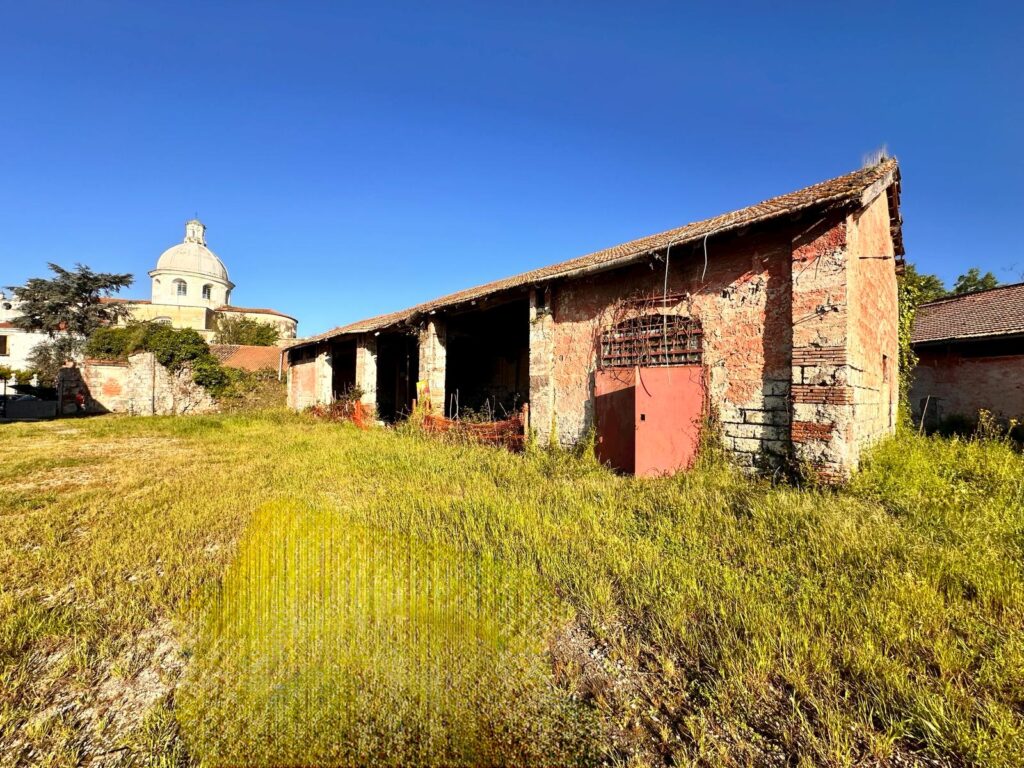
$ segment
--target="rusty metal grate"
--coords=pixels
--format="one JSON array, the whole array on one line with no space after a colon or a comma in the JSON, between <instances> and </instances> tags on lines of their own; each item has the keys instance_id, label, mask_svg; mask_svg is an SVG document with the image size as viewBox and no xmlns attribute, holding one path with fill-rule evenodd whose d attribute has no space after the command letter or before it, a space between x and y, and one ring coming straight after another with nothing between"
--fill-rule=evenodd
<instances>
[{"instance_id":1,"label":"rusty metal grate","mask_svg":"<svg viewBox=\"0 0 1024 768\"><path fill-rule=\"evenodd\" d=\"M602 368L621 368L666 366L702 363L702 329L699 321L688 317L673 315L640 315L620 322L602 332L600 343L600 364Z\"/></svg>"}]
</instances>

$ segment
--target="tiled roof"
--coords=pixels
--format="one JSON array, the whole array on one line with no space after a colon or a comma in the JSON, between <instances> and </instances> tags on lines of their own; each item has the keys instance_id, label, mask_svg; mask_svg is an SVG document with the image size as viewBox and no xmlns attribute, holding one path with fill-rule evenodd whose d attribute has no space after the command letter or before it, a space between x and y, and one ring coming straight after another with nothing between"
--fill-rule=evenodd
<instances>
[{"instance_id":1,"label":"tiled roof","mask_svg":"<svg viewBox=\"0 0 1024 768\"><path fill-rule=\"evenodd\" d=\"M115 297L100 297L99 302L109 304L150 304L151 300L134 299Z\"/></svg>"},{"instance_id":2,"label":"tiled roof","mask_svg":"<svg viewBox=\"0 0 1024 768\"><path fill-rule=\"evenodd\" d=\"M234 312L256 314L263 314L274 315L284 317L292 320L296 320L296 318L275 310L267 308L255 308L241 307L229 305L221 305L214 310L217 312Z\"/></svg>"},{"instance_id":3,"label":"tiled roof","mask_svg":"<svg viewBox=\"0 0 1024 768\"><path fill-rule=\"evenodd\" d=\"M912 344L937 341L1020 334L1024 334L1024 282L946 298L921 305L918 309L912 335Z\"/></svg>"},{"instance_id":4,"label":"tiled roof","mask_svg":"<svg viewBox=\"0 0 1024 768\"><path fill-rule=\"evenodd\" d=\"M232 345L223 345L211 344L210 351L224 366L251 371L266 369L278 370L282 348L275 346Z\"/></svg>"},{"instance_id":5,"label":"tiled roof","mask_svg":"<svg viewBox=\"0 0 1024 768\"><path fill-rule=\"evenodd\" d=\"M595 270L622 266L669 247L698 241L703 238L761 223L813 207L868 202L877 193L890 188L890 212L897 255L903 254L898 207L899 173L897 159L889 158L879 163L842 176L735 211L649 236L580 257L444 296L408 309L363 320L294 342L289 346L297 347L342 335L375 331L435 310L474 300L493 293L518 287L534 285L558 278L569 277Z\"/></svg>"}]
</instances>

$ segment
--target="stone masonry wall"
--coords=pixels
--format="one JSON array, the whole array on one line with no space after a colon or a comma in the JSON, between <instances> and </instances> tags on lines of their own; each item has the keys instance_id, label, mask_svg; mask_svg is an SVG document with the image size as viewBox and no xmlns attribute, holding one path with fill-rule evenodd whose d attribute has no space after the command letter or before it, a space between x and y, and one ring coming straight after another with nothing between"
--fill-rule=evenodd
<instances>
[{"instance_id":1,"label":"stone masonry wall","mask_svg":"<svg viewBox=\"0 0 1024 768\"><path fill-rule=\"evenodd\" d=\"M357 340L355 351L355 385L363 392L360 402L364 405L375 409L377 404L377 341L375 337L368 335L364 335Z\"/></svg>"},{"instance_id":2,"label":"stone masonry wall","mask_svg":"<svg viewBox=\"0 0 1024 768\"><path fill-rule=\"evenodd\" d=\"M87 360L81 365L81 372L89 391L89 396L92 401L88 410L94 412L128 412L130 399L128 391L128 382L129 366L128 362L114 362Z\"/></svg>"},{"instance_id":3,"label":"stone masonry wall","mask_svg":"<svg viewBox=\"0 0 1024 768\"><path fill-rule=\"evenodd\" d=\"M445 397L446 347L445 325L443 319L435 318L429 321L419 335L419 379L425 384L424 399L430 401L430 406L436 413L444 414L446 407Z\"/></svg>"},{"instance_id":4,"label":"stone masonry wall","mask_svg":"<svg viewBox=\"0 0 1024 768\"><path fill-rule=\"evenodd\" d=\"M213 412L217 410L216 403L206 390L193 381L191 369L187 367L173 373L157 362L152 353L145 352L130 356L127 363L116 362L112 363L89 361L80 370L88 391L86 409L92 412L120 412L135 415L176 415Z\"/></svg>"},{"instance_id":5,"label":"stone masonry wall","mask_svg":"<svg viewBox=\"0 0 1024 768\"><path fill-rule=\"evenodd\" d=\"M529 426L537 440L545 444L550 440L553 425L555 421L554 375L554 324L551 308L552 293L550 288L545 289L541 288L530 292L529 331Z\"/></svg>"},{"instance_id":6,"label":"stone masonry wall","mask_svg":"<svg viewBox=\"0 0 1024 768\"><path fill-rule=\"evenodd\" d=\"M928 421L956 416L975 419L980 409L985 409L1000 417L1024 419L1024 355L1010 355L994 357L965 357L944 351L923 349L918 351L919 361L915 371L910 395L911 405L915 418L920 419L925 401L928 400Z\"/></svg>"},{"instance_id":7,"label":"stone masonry wall","mask_svg":"<svg viewBox=\"0 0 1024 768\"><path fill-rule=\"evenodd\" d=\"M792 252L792 420L790 433L794 456L798 462L827 478L840 479L848 475L854 457L853 392L851 388L848 341L847 224L844 218L836 223L828 223L797 239Z\"/></svg>"},{"instance_id":8,"label":"stone masonry wall","mask_svg":"<svg viewBox=\"0 0 1024 768\"><path fill-rule=\"evenodd\" d=\"M714 239L709 242L706 268L702 245L674 248L669 257L668 293L677 296L667 311L699 319L703 325L705 369L710 403L720 421L725 446L742 466L774 466L783 463L789 452L789 403L791 335L790 312L790 238L784 230L768 231L753 235ZM593 424L593 385L597 351L596 336L609 321L608 308L620 300L639 294L662 296L666 269L664 262L609 272L558 286L554 289L552 336L555 425L560 443L570 444L580 439Z\"/></svg>"}]
</instances>

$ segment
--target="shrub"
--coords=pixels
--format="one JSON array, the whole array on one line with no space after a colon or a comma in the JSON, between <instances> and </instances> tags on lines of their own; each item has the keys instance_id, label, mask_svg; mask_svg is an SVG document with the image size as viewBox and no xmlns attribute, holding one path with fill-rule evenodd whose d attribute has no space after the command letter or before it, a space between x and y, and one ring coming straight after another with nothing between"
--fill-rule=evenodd
<instances>
[{"instance_id":1,"label":"shrub","mask_svg":"<svg viewBox=\"0 0 1024 768\"><path fill-rule=\"evenodd\" d=\"M272 325L246 317L236 317L219 315L216 320L215 344L229 344L263 346L273 346L278 341L279 335L277 329Z\"/></svg>"},{"instance_id":2,"label":"shrub","mask_svg":"<svg viewBox=\"0 0 1024 768\"><path fill-rule=\"evenodd\" d=\"M144 322L131 324L125 327L107 327L99 329L92 334L85 345L85 356L105 360L124 359L138 352L147 351L153 353L155 360L172 372L178 372L187 365L191 368L193 381L207 389L216 397L223 394L229 383L229 376L211 352L208 344L196 330L188 328L180 329L161 323Z\"/></svg>"}]
</instances>

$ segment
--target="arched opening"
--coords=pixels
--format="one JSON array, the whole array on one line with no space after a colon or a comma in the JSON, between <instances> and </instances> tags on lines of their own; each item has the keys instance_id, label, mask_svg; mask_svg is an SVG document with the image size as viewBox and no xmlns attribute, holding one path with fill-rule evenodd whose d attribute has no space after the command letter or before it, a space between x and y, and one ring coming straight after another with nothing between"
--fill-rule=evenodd
<instances>
[{"instance_id":1,"label":"arched opening","mask_svg":"<svg viewBox=\"0 0 1024 768\"><path fill-rule=\"evenodd\" d=\"M212 296L212 285L208 284L202 286L202 298L205 300L210 300Z\"/></svg>"},{"instance_id":2,"label":"arched opening","mask_svg":"<svg viewBox=\"0 0 1024 768\"><path fill-rule=\"evenodd\" d=\"M173 283L175 287L175 292L176 296L187 296L187 285L185 281L180 279L175 279Z\"/></svg>"}]
</instances>

